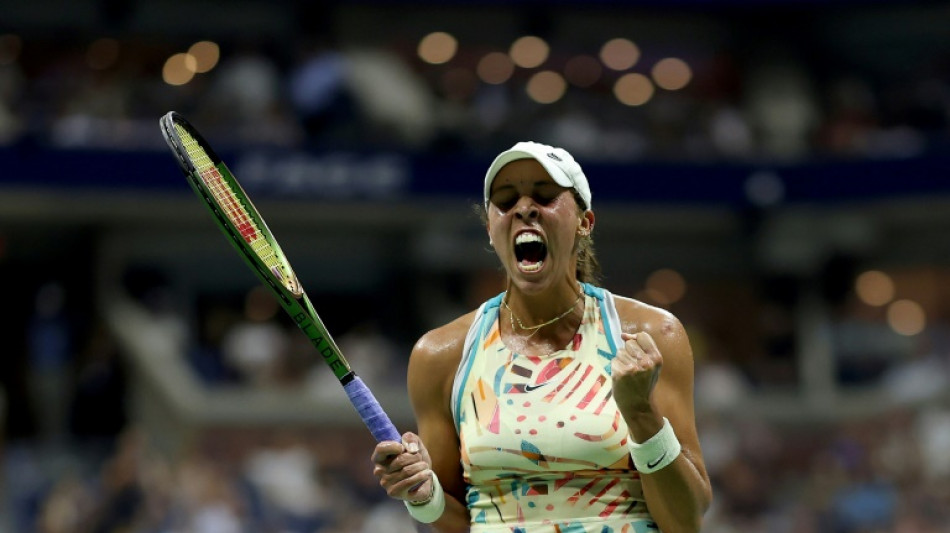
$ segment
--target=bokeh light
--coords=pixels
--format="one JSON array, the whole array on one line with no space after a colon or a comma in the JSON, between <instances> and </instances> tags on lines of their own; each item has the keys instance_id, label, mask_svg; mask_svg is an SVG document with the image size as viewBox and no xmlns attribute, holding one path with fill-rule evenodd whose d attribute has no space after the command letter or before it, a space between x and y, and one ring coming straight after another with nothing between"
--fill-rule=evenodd
<instances>
[{"instance_id":1,"label":"bokeh light","mask_svg":"<svg viewBox=\"0 0 950 533\"><path fill-rule=\"evenodd\" d=\"M863 273L858 276L855 281L855 292L859 299L865 304L878 307L883 306L892 301L895 295L895 285L890 276L881 271L876 270L872 270Z\"/></svg>"},{"instance_id":2,"label":"bokeh light","mask_svg":"<svg viewBox=\"0 0 950 533\"><path fill-rule=\"evenodd\" d=\"M639 106L644 104L650 100L654 93L654 87L650 79L643 75L638 73L629 73L620 77L616 82L614 86L614 96L622 103L629 106Z\"/></svg>"},{"instance_id":3,"label":"bokeh light","mask_svg":"<svg viewBox=\"0 0 950 533\"><path fill-rule=\"evenodd\" d=\"M516 40L511 46L509 52L512 61L518 66L524 68L534 68L540 66L547 60L550 50L549 46L544 40L539 37L533 36L525 36Z\"/></svg>"},{"instance_id":4,"label":"bokeh light","mask_svg":"<svg viewBox=\"0 0 950 533\"><path fill-rule=\"evenodd\" d=\"M430 33L420 40L417 51L420 58L424 61L431 64L444 64L451 60L457 52L458 47L458 43L457 39L448 33L439 31Z\"/></svg>"},{"instance_id":5,"label":"bokeh light","mask_svg":"<svg viewBox=\"0 0 950 533\"><path fill-rule=\"evenodd\" d=\"M194 57L186 53L179 53L173 55L167 59L164 65L162 73L163 79L167 84L177 86L186 84L192 80L195 74L197 63Z\"/></svg>"},{"instance_id":6,"label":"bokeh light","mask_svg":"<svg viewBox=\"0 0 950 533\"><path fill-rule=\"evenodd\" d=\"M670 57L661 60L654 65L651 71L653 81L661 88L668 90L678 90L687 86L692 78L692 70L686 62L678 58Z\"/></svg>"},{"instance_id":7,"label":"bokeh light","mask_svg":"<svg viewBox=\"0 0 950 533\"><path fill-rule=\"evenodd\" d=\"M196 73L206 73L213 69L217 64L220 58L220 50L217 43L210 41L200 41L195 43L189 48L188 53L195 58L196 65L195 70Z\"/></svg>"},{"instance_id":8,"label":"bokeh light","mask_svg":"<svg viewBox=\"0 0 950 533\"><path fill-rule=\"evenodd\" d=\"M896 333L906 336L911 336L916 335L922 332L926 325L926 314L921 305L916 302L911 300L904 299L895 301L888 306L887 311L887 320L888 324Z\"/></svg>"},{"instance_id":9,"label":"bokeh light","mask_svg":"<svg viewBox=\"0 0 950 533\"><path fill-rule=\"evenodd\" d=\"M558 73L553 71L543 71L535 74L530 78L526 89L529 96L538 103L547 104L553 103L559 100L565 93L567 86L565 79Z\"/></svg>"},{"instance_id":10,"label":"bokeh light","mask_svg":"<svg viewBox=\"0 0 950 533\"><path fill-rule=\"evenodd\" d=\"M602 47L600 53L600 59L607 67L617 71L622 71L632 68L638 61L640 57L640 51L636 44L628 39L622 38L617 38L607 41Z\"/></svg>"},{"instance_id":11,"label":"bokeh light","mask_svg":"<svg viewBox=\"0 0 950 533\"><path fill-rule=\"evenodd\" d=\"M486 83L496 85L505 83L510 79L514 71L515 65L507 54L499 52L492 52L482 57L477 66L476 71L480 79Z\"/></svg>"},{"instance_id":12,"label":"bokeh light","mask_svg":"<svg viewBox=\"0 0 950 533\"><path fill-rule=\"evenodd\" d=\"M680 273L672 269L667 268L663 268L655 271L648 276L645 283L647 292L654 301L664 305L668 305L679 301L684 297L687 287L685 280Z\"/></svg>"}]
</instances>

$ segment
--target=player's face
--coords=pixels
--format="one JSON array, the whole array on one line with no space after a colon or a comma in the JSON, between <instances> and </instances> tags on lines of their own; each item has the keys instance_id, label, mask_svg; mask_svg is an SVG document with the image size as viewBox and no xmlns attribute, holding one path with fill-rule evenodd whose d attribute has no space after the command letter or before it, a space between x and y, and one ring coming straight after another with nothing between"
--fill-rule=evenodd
<instances>
[{"instance_id":1,"label":"player's face","mask_svg":"<svg viewBox=\"0 0 950 533\"><path fill-rule=\"evenodd\" d=\"M585 223L571 189L559 186L535 159L523 159L508 163L497 174L492 184L488 210L488 230L495 250L513 281L522 281L528 284L574 276L575 260L575 243L579 228Z\"/></svg>"}]
</instances>

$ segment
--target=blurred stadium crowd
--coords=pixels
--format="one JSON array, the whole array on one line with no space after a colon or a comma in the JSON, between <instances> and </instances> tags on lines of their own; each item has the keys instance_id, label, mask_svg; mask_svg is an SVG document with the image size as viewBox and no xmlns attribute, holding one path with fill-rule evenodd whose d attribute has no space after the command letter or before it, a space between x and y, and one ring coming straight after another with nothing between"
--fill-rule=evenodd
<instances>
[{"instance_id":1,"label":"blurred stadium crowd","mask_svg":"<svg viewBox=\"0 0 950 533\"><path fill-rule=\"evenodd\" d=\"M612 84L621 74L606 71L587 88L572 86L556 101L541 105L524 90L531 69L518 69L508 83L485 83L478 78L476 63L491 43L461 44L454 61L432 65L419 57L418 42L433 28L384 43L334 40L219 37L220 59L214 68L179 86L161 77L168 58L202 38L106 35L64 31L23 33L0 23L0 149L39 145L60 149L164 150L156 118L171 108L183 112L219 145L400 151L431 154L490 153L525 137L565 146L583 162L692 161L726 164L737 161L905 158L946 151L950 140L950 49L945 32L892 29L886 10L871 16L818 18L810 9L790 10L784 25L763 11L714 24L730 36L718 47L676 49L692 70L692 81L679 91L657 89L645 105L620 104ZM0 531L23 532L416 532L416 525L375 486L368 460L372 442L359 427L203 427L172 453L137 416L130 398L138 385L136 358L87 289L52 281L28 288L32 307L3 367L5 397ZM750 408L764 393L796 391L804 372L798 300L773 294L754 303L730 302L753 319L757 335L721 323L722 287L693 288L683 301L652 300L671 309L684 322L694 343L699 431L715 494L705 533L927 533L950 532L950 315L947 265L917 264L893 279L931 297L924 326L895 326L884 307L858 295L855 265L827 273L822 330L834 358L830 406L837 391L861 386L882 410L851 415L817 407L825 416L785 416ZM310 348L264 291L202 301L131 283L125 296L157 329L149 334L176 346L178 361L206 390L286 390L330 398L339 392L332 376L310 358ZM339 331L342 350L373 389L401 394L410 343L436 319L412 308L418 330L395 335L370 319ZM445 290L452 309L469 309L498 285L496 274L461 272L428 288ZM849 55L816 37L843 23L842 33L888 28L896 45L869 38L862 54ZM924 19L950 20L950 5L923 2ZM551 64L563 66L574 52L552 38ZM815 24L800 46L785 40L803 29L800 24ZM659 57L648 40L640 44L645 61ZM640 286L640 280L616 280L621 290ZM767 46L752 46L775 31Z\"/></svg>"},{"instance_id":2,"label":"blurred stadium crowd","mask_svg":"<svg viewBox=\"0 0 950 533\"><path fill-rule=\"evenodd\" d=\"M11 530L51 533L80 531L193 532L334 532L417 531L404 511L381 493L367 465L372 443L364 429L350 424L280 425L209 424L172 453L160 443L161 437L133 417L130 399L135 358L107 327L86 336L81 347L64 316L54 312L57 289L45 286L31 337L32 357L59 351L59 367L34 364L29 373L34 413L31 423L17 405L19 424L35 425L9 437L4 450L4 494ZM891 361L875 382L887 400L880 411L853 416L771 418L750 408L758 397L753 383L728 356L711 349L701 320L686 320L696 347L698 422L706 461L717 494L704 531L716 533L788 532L869 533L933 533L946 531L950 520L950 417L945 394L950 377L946 322L929 325L926 339L945 342L890 352ZM177 346L181 359L209 390L237 387L294 390L328 401L339 394L338 386L323 366L308 356L309 346L263 289L252 289L242 306L212 304L201 315L206 323L196 327L162 301L160 286L120 314L143 313L151 330L128 324L120 328L155 345L162 339ZM365 323L338 338L341 348L377 394L402 393L406 348ZM882 322L867 322L866 334L899 342Z\"/></svg>"},{"instance_id":3,"label":"blurred stadium crowd","mask_svg":"<svg viewBox=\"0 0 950 533\"><path fill-rule=\"evenodd\" d=\"M946 147L950 98L948 56L939 31L922 25L947 14L937 1L905 10L886 5L821 10L775 6L726 11L700 25L697 12L685 8L679 24L675 11L611 18L609 8L594 23L615 20L585 44L566 39L563 19L536 16L520 30L548 32L538 68L484 65L493 53L506 53L515 35L477 33L464 25L465 14L442 13L443 28L400 32L376 19L361 29L328 29L328 23L300 23L280 38L259 32L214 36L211 63L179 80L170 78L170 57L209 37L196 33L161 37L104 29L100 35L65 29L21 35L9 27L0 36L0 143L9 144L28 139L63 147L100 147L127 149L159 146L153 131L156 114L172 109L181 111L225 142L327 147L396 148L418 151L494 151L519 139L543 137L587 160L744 160L760 158L798 159L819 156L885 157L908 156ZM646 78L646 93L636 100L624 99L616 82L624 73L646 73L665 56L680 59L688 70L681 86L668 91ZM613 69L603 46L611 37L625 37L624 23L629 34L653 23L659 30L643 34ZM427 57L421 46L428 31L457 29L438 62ZM542 69L565 85L542 103L525 88ZM363 14L383 20L398 14L398 5ZM904 16L910 24L895 29L888 20ZM315 7L299 17L329 17ZM689 38L676 41L672 36L695 27Z\"/></svg>"}]
</instances>

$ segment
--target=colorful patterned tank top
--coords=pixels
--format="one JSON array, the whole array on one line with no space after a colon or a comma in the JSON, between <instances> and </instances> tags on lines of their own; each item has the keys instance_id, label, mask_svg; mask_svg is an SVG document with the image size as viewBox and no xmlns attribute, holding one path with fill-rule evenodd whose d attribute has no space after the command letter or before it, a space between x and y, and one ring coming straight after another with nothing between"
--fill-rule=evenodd
<instances>
[{"instance_id":1,"label":"colorful patterned tank top","mask_svg":"<svg viewBox=\"0 0 950 533\"><path fill-rule=\"evenodd\" d=\"M468 484L467 499L473 533L642 533L658 531L649 514L644 501L639 478L626 447L628 430L612 398L610 363L620 343L620 323L611 293L584 283L585 309L582 322L568 347L545 356L528 356L512 352L502 342L499 332L499 309L504 293L482 304L467 336L463 356L453 385L452 408L460 438L463 475Z\"/></svg>"}]
</instances>

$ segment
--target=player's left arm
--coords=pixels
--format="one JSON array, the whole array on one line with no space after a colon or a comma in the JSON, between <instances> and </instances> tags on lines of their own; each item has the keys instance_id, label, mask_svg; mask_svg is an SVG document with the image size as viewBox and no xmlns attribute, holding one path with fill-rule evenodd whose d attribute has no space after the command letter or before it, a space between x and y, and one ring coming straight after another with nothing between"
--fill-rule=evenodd
<instances>
[{"instance_id":1,"label":"player's left arm","mask_svg":"<svg viewBox=\"0 0 950 533\"><path fill-rule=\"evenodd\" d=\"M628 300L617 305L624 322L624 345L619 350L613 366L615 396L634 442L644 443L661 431L664 417L668 419L682 452L668 465L652 473L641 473L641 483L649 511L661 530L673 532L699 532L703 516L711 503L712 490L703 459L696 427L693 393L693 355L685 329L676 317L665 311Z\"/></svg>"}]
</instances>

